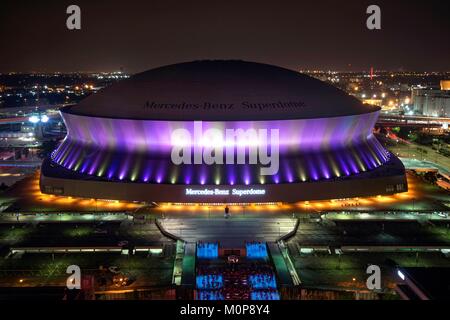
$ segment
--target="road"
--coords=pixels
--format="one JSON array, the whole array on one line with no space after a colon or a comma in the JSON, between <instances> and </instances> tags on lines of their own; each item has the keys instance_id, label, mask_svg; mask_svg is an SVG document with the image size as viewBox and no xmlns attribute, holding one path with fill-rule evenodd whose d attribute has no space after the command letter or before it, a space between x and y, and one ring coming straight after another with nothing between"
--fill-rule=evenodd
<instances>
[{"instance_id":1,"label":"road","mask_svg":"<svg viewBox=\"0 0 450 320\"><path fill-rule=\"evenodd\" d=\"M399 157L403 159L413 159L421 161L429 165L432 165L440 170L447 172L446 174L450 173L450 157L446 157L430 147L426 146L419 145L414 143L405 144L400 142L396 142L395 140L390 140L396 144L387 148ZM427 154L425 154L419 150L426 150Z\"/></svg>"}]
</instances>

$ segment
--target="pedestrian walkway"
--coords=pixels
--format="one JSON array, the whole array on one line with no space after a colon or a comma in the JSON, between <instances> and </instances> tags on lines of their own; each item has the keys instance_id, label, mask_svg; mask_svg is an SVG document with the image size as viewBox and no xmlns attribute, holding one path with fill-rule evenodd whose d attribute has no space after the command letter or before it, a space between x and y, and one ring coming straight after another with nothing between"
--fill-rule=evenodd
<instances>
[{"instance_id":1,"label":"pedestrian walkway","mask_svg":"<svg viewBox=\"0 0 450 320\"><path fill-rule=\"evenodd\" d=\"M121 221L132 220L133 217L124 213L99 213L95 214L75 213L61 213L39 214L28 214L6 213L0 213L0 223L15 223L19 222L26 223L37 223L68 222L72 223L95 222L117 222Z\"/></svg>"},{"instance_id":2,"label":"pedestrian walkway","mask_svg":"<svg viewBox=\"0 0 450 320\"><path fill-rule=\"evenodd\" d=\"M185 219L178 219L168 218L160 220L161 226L168 232L182 239L187 242L197 242L201 241L206 242L219 242L221 246L230 248L237 247L242 247L245 242L255 241L268 242L275 242L281 237L294 230L296 223L296 219L288 218L249 218L245 219L222 218L208 219L199 219L195 218Z\"/></svg>"}]
</instances>

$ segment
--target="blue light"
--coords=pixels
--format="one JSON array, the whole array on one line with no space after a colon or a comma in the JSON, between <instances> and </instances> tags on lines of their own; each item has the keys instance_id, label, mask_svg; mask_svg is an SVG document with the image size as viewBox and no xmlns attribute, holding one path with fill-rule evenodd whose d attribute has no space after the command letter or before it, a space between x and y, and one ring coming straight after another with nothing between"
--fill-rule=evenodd
<instances>
[{"instance_id":1,"label":"blue light","mask_svg":"<svg viewBox=\"0 0 450 320\"><path fill-rule=\"evenodd\" d=\"M200 259L214 259L218 258L218 243L197 243L197 257Z\"/></svg>"},{"instance_id":2,"label":"blue light","mask_svg":"<svg viewBox=\"0 0 450 320\"><path fill-rule=\"evenodd\" d=\"M276 291L265 291L260 290L256 291L252 291L250 296L251 298L251 300L280 300L280 296L278 292Z\"/></svg>"},{"instance_id":3,"label":"blue light","mask_svg":"<svg viewBox=\"0 0 450 320\"><path fill-rule=\"evenodd\" d=\"M219 289L223 287L223 276L221 275L217 275L212 274L208 275L197 275L196 278L196 285L198 289Z\"/></svg>"},{"instance_id":4,"label":"blue light","mask_svg":"<svg viewBox=\"0 0 450 320\"><path fill-rule=\"evenodd\" d=\"M254 275L250 275L249 278L249 282L252 288L255 289L276 289L277 286L274 274L256 274Z\"/></svg>"},{"instance_id":5,"label":"blue light","mask_svg":"<svg viewBox=\"0 0 450 320\"><path fill-rule=\"evenodd\" d=\"M264 259L268 257L268 254L266 244L263 242L250 242L246 243L246 253L248 258L264 258Z\"/></svg>"},{"instance_id":6,"label":"blue light","mask_svg":"<svg viewBox=\"0 0 450 320\"><path fill-rule=\"evenodd\" d=\"M222 292L215 290L198 290L197 293L197 300L224 300L224 296L223 296Z\"/></svg>"}]
</instances>

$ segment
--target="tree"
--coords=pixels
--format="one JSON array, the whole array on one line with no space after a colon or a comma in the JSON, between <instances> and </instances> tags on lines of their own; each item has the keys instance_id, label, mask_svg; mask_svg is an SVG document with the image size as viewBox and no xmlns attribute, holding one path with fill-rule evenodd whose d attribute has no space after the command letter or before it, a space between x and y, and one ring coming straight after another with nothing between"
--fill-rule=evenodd
<instances>
[{"instance_id":1,"label":"tree","mask_svg":"<svg viewBox=\"0 0 450 320\"><path fill-rule=\"evenodd\" d=\"M429 181L430 183L435 184L437 181L437 176L435 172L433 172L429 171L431 172L426 172L424 175L425 180Z\"/></svg>"},{"instance_id":2,"label":"tree","mask_svg":"<svg viewBox=\"0 0 450 320\"><path fill-rule=\"evenodd\" d=\"M42 159L49 157L52 152L57 148L58 144L59 143L55 140L50 140L48 141L44 141L37 152L38 157Z\"/></svg>"}]
</instances>

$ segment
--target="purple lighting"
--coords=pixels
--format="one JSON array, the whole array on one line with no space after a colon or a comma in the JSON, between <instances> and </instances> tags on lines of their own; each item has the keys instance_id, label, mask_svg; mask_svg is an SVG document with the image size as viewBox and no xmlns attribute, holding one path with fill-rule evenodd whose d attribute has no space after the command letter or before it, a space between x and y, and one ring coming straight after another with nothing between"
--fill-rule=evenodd
<instances>
[{"instance_id":1,"label":"purple lighting","mask_svg":"<svg viewBox=\"0 0 450 320\"><path fill-rule=\"evenodd\" d=\"M62 112L69 134L52 156L56 163L68 169L91 176L102 176L111 180L129 181L151 183L216 185L214 184L247 185L270 183L291 183L343 177L374 169L384 164L389 158L388 154L372 134L372 128L369 124L375 123L378 112L348 116L317 119L281 120L273 121L203 121L203 130L212 128L221 129L278 129L280 146L280 168L276 175L264 177L260 175L261 164L229 164L225 165L187 164L176 165L171 162L171 132L175 129L185 129L189 132L193 131L194 125L192 121L131 120L89 117Z\"/></svg>"}]
</instances>

